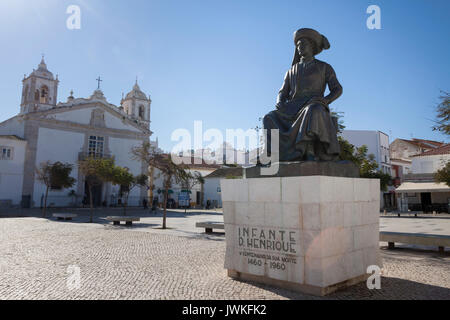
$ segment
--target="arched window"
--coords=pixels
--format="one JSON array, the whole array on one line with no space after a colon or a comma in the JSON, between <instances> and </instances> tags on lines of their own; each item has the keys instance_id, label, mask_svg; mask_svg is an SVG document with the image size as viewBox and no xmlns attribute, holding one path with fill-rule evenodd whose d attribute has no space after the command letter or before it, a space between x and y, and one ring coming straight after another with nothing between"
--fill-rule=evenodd
<instances>
[{"instance_id":1,"label":"arched window","mask_svg":"<svg viewBox=\"0 0 450 320\"><path fill-rule=\"evenodd\" d=\"M40 94L39 90L36 90L35 93L35 98L34 96L35 101L39 102L37 101L39 101Z\"/></svg>"},{"instance_id":2,"label":"arched window","mask_svg":"<svg viewBox=\"0 0 450 320\"><path fill-rule=\"evenodd\" d=\"M145 110L143 105L140 105L139 108L139 118L143 120L144 120L145 114Z\"/></svg>"},{"instance_id":3,"label":"arched window","mask_svg":"<svg viewBox=\"0 0 450 320\"><path fill-rule=\"evenodd\" d=\"M47 85L46 87L45 85L41 87L40 103L48 103L49 99L48 100L48 95L49 91Z\"/></svg>"}]
</instances>

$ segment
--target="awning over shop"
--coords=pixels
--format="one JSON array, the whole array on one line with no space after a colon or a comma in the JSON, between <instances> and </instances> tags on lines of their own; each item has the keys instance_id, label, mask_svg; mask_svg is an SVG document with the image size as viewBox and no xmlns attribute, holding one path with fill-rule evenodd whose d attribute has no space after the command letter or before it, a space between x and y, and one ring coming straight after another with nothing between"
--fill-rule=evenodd
<instances>
[{"instance_id":1,"label":"awning over shop","mask_svg":"<svg viewBox=\"0 0 450 320\"><path fill-rule=\"evenodd\" d=\"M450 192L450 187L443 183L423 182L404 182L394 191L397 193L406 193L427 192Z\"/></svg>"}]
</instances>

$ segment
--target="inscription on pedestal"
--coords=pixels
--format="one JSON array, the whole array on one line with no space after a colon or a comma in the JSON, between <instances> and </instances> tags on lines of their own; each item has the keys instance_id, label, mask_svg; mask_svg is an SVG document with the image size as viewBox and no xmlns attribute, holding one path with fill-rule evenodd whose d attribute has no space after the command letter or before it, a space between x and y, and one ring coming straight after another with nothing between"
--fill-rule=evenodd
<instances>
[{"instance_id":1,"label":"inscription on pedestal","mask_svg":"<svg viewBox=\"0 0 450 320\"><path fill-rule=\"evenodd\" d=\"M297 264L299 249L299 232L294 230L288 230L269 228L265 228L245 226L237 226L236 229L238 255L249 265L277 270L287 270L289 264Z\"/></svg>"}]
</instances>

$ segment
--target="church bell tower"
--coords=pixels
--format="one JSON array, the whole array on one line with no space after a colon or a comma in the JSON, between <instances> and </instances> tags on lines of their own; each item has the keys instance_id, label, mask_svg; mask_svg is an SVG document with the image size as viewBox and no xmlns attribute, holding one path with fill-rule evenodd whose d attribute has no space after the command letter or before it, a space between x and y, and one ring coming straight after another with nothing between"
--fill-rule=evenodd
<instances>
[{"instance_id":1,"label":"church bell tower","mask_svg":"<svg viewBox=\"0 0 450 320\"><path fill-rule=\"evenodd\" d=\"M150 115L151 101L150 97L147 97L145 93L142 92L136 80L136 82L132 89L121 102L121 107L122 105L124 111L129 117L137 122L144 127L149 128L150 124Z\"/></svg>"},{"instance_id":2,"label":"church bell tower","mask_svg":"<svg viewBox=\"0 0 450 320\"><path fill-rule=\"evenodd\" d=\"M39 66L38 64L38 69L33 71L29 76L25 76L23 80L23 87L20 113L27 113L47 110L55 107L57 103L57 92L59 81L57 77L55 79L52 73L48 70L43 56Z\"/></svg>"}]
</instances>

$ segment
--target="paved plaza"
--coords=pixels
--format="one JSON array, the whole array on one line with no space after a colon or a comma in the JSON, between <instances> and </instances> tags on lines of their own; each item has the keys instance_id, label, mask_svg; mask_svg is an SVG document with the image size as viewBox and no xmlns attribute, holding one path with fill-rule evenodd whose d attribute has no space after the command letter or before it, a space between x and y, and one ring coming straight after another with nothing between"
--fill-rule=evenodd
<instances>
[{"instance_id":1,"label":"paved plaza","mask_svg":"<svg viewBox=\"0 0 450 320\"><path fill-rule=\"evenodd\" d=\"M142 214L141 222L130 228L122 226L113 226L105 220L105 212L97 211L95 223L88 224L88 210L71 211L82 215L72 222L66 222L40 218L34 214L22 213L35 217L0 218L0 299L244 299L450 299L450 252L441 255L435 250L414 250L405 246L389 252L381 242L381 252L383 267L381 290L369 290L364 283L322 298L302 294L252 283L239 282L228 278L223 266L225 251L224 233L206 235L202 229L195 228L195 221L223 221L221 211L201 211L185 214L180 210L170 212L167 222L168 230L161 230L161 213L150 215L142 211L130 211L129 215ZM450 219L442 218L436 219L382 217L380 224L382 230L389 231L397 225L418 226L417 221L426 228L442 228L448 232ZM81 283L80 288L71 290L68 286L68 266L79 266ZM110 215L117 215L120 211L113 211Z\"/></svg>"}]
</instances>

